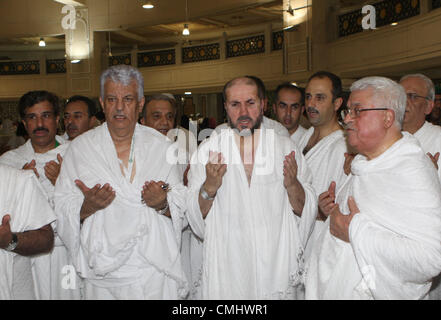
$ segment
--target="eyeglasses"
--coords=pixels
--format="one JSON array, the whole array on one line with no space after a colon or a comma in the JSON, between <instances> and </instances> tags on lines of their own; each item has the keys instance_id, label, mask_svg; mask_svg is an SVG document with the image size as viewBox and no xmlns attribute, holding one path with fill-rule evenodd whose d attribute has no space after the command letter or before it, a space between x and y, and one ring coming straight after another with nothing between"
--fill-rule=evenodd
<instances>
[{"instance_id":1,"label":"eyeglasses","mask_svg":"<svg viewBox=\"0 0 441 320\"><path fill-rule=\"evenodd\" d=\"M39 115L32 113L25 114L24 119L27 121L34 121L40 118L43 120L49 120L54 118L55 114L53 112L49 112L49 111L47 112L43 112Z\"/></svg>"},{"instance_id":2,"label":"eyeglasses","mask_svg":"<svg viewBox=\"0 0 441 320\"><path fill-rule=\"evenodd\" d=\"M367 111L382 110L389 110L389 108L368 108L364 109L356 108L349 109L349 108L341 111L341 115L343 120L348 114L350 117L351 118L357 118L359 117L361 112Z\"/></svg>"},{"instance_id":3,"label":"eyeglasses","mask_svg":"<svg viewBox=\"0 0 441 320\"><path fill-rule=\"evenodd\" d=\"M421 96L415 93L407 93L407 98L411 101L415 101L417 98L421 98L429 101L431 100L427 97Z\"/></svg>"}]
</instances>

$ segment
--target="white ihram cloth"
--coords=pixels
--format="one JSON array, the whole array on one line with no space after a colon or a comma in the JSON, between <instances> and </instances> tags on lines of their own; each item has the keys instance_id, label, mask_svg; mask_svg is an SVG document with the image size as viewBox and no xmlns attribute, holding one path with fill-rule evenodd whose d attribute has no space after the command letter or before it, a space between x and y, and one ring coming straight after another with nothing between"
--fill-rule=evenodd
<instances>
[{"instance_id":1,"label":"white ihram cloth","mask_svg":"<svg viewBox=\"0 0 441 320\"><path fill-rule=\"evenodd\" d=\"M308 130L303 127L304 126L299 125L295 132L291 135L291 138L298 146L303 136Z\"/></svg>"},{"instance_id":2,"label":"white ihram cloth","mask_svg":"<svg viewBox=\"0 0 441 320\"><path fill-rule=\"evenodd\" d=\"M85 278L85 299L173 299L185 297L187 293L186 280L182 270L179 251L185 209L184 188L181 184L176 165L167 160L166 154L169 150L171 143L167 143L166 137L155 130L144 126L136 125L134 134L133 153L136 174L132 183L129 182L130 173L124 176L121 171L117 153L106 123L83 134L72 141L65 157L55 193L59 234L72 256L74 265L81 277ZM109 183L116 193L116 197L109 206L86 219L81 228L80 223L80 210L85 197L75 183L78 178L90 189L97 184L103 185ZM141 202L141 192L145 182L155 180L169 183L171 189L167 195L172 219L161 215Z\"/></svg>"},{"instance_id":3,"label":"white ihram cloth","mask_svg":"<svg viewBox=\"0 0 441 320\"><path fill-rule=\"evenodd\" d=\"M287 129L281 124L279 122L269 118L265 116L263 116L262 120L262 124L268 129L270 129L274 130L276 134L281 136L290 137L290 135ZM223 129L227 129L231 127L229 125L228 123L224 123L219 125L215 128L216 133L219 135Z\"/></svg>"},{"instance_id":4,"label":"white ihram cloth","mask_svg":"<svg viewBox=\"0 0 441 320\"><path fill-rule=\"evenodd\" d=\"M424 152L428 153L429 152L434 156L436 153L441 152L441 127L426 121L425 123L414 135L420 143ZM441 300L441 276L437 276L434 280L429 296L430 300ZM438 174L441 181L441 161L438 161Z\"/></svg>"},{"instance_id":5,"label":"white ihram cloth","mask_svg":"<svg viewBox=\"0 0 441 320\"><path fill-rule=\"evenodd\" d=\"M47 199L33 172L27 172L15 169L8 166L0 165L0 178L2 182L0 185L0 219L7 214L11 215L10 223L11 231L16 233L38 229L53 222L56 218L51 207L50 207ZM31 260L27 257L20 256L15 253L4 250L0 250L0 300L13 299L31 299L35 298L34 291L34 286L32 281ZM17 283L17 275L24 281L21 283ZM14 288L19 288L20 292L15 291Z\"/></svg>"},{"instance_id":6,"label":"white ihram cloth","mask_svg":"<svg viewBox=\"0 0 441 320\"><path fill-rule=\"evenodd\" d=\"M363 156L359 155L352 161L352 173L337 194L336 201L345 215L350 213L347 202L349 196L353 196L360 212L354 216L349 227L350 243L343 242L330 234L329 225L329 218L311 257L306 279L306 299L423 299L427 297L432 278L441 272L441 188L433 165L428 157L424 154L415 138L405 132L403 137L377 158L369 161Z\"/></svg>"},{"instance_id":7,"label":"white ihram cloth","mask_svg":"<svg viewBox=\"0 0 441 320\"><path fill-rule=\"evenodd\" d=\"M318 197L324 192L328 190L332 181L336 181L336 189L340 188L347 177L344 171L344 163L345 159L344 154L347 150L346 139L342 130L337 130L322 139L304 155L308 165L313 174L313 181L312 185ZM305 250L305 260L308 260L315 242L323 227L324 222L320 221L316 221L313 231ZM314 127L311 127L303 136L299 144L300 151L304 150L314 132Z\"/></svg>"},{"instance_id":8,"label":"white ihram cloth","mask_svg":"<svg viewBox=\"0 0 441 320\"><path fill-rule=\"evenodd\" d=\"M52 225L55 235L54 249L49 253L32 257L32 270L35 283L36 295L38 299L45 300L65 300L80 299L80 279L76 276L76 287L63 288L62 285L65 274L62 268L71 264L71 260L64 245L57 234L56 220ZM5 164L20 169L27 163L35 160L36 164L36 168L39 175L38 179L48 198L50 206L54 209L54 187L45 174L44 167L49 161L56 161L58 164L57 153L63 157L69 145L68 141L64 140L61 136L55 136L59 146L45 153L36 153L33 149L30 138L25 144L18 148L10 151L0 157L0 163Z\"/></svg>"},{"instance_id":9,"label":"white ihram cloth","mask_svg":"<svg viewBox=\"0 0 441 320\"><path fill-rule=\"evenodd\" d=\"M274 135L274 131L261 127L250 187L234 136L234 130L223 130L219 136L214 132L209 139L203 142L192 158L189 179L188 220L193 230L203 241L202 298L207 299L290 299L295 298L295 287L302 281L303 263L303 249L315 219L317 201L314 190L310 186L312 178L311 173L302 155L298 150L294 142L288 138ZM209 213L204 221L201 213L198 200L199 191L206 178L205 166L208 160L209 151L221 152L228 165L222 184L218 191ZM298 177L305 191L305 203L301 219L297 219L293 211L283 184L283 164L285 157L293 151L296 151L296 159L298 166Z\"/></svg>"},{"instance_id":10,"label":"white ihram cloth","mask_svg":"<svg viewBox=\"0 0 441 320\"><path fill-rule=\"evenodd\" d=\"M424 125L414 134L415 138L419 141L424 152L426 153L430 152L434 156L436 153L441 152L441 127L426 121ZM438 168L439 166L438 174L441 181L441 161L438 161Z\"/></svg>"}]
</instances>

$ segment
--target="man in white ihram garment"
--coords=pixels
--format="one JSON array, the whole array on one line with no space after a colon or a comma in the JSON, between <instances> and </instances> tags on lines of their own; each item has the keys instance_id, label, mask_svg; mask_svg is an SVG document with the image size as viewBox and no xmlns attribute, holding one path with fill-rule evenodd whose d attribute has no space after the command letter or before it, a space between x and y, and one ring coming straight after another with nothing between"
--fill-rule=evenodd
<instances>
[{"instance_id":1,"label":"man in white ihram garment","mask_svg":"<svg viewBox=\"0 0 441 320\"><path fill-rule=\"evenodd\" d=\"M337 119L337 110L341 107L342 101L341 95L342 91L342 86L341 79L333 73L324 71L320 71L311 76L305 90L305 106L308 119L312 126L302 137L298 143L299 147L303 154L313 174L313 181L312 185L316 193L317 197L329 188L329 186L333 181L333 186L337 185L341 185L346 178L343 168L347 146L343 130ZM317 205L317 220L314 227L313 232L307 244L305 252L305 260L308 260L315 245L316 240L322 229L326 218ZM303 290L298 294L305 294Z\"/></svg>"},{"instance_id":2,"label":"man in white ihram garment","mask_svg":"<svg viewBox=\"0 0 441 320\"><path fill-rule=\"evenodd\" d=\"M323 212L328 215L325 226L313 250L306 278L306 299L427 299L433 277L441 272L441 187L434 166L411 134L401 131L406 105L406 95L402 87L392 80L381 77L370 77L359 80L352 85L344 122L346 126L349 144L359 153L353 160L351 173L343 186L337 186L337 194L330 190L320 195L319 204Z\"/></svg>"},{"instance_id":3,"label":"man in white ihram garment","mask_svg":"<svg viewBox=\"0 0 441 320\"><path fill-rule=\"evenodd\" d=\"M0 165L0 178L2 182L0 186L0 215L1 219L0 232L0 300L27 300L36 299L34 285L32 279L31 256L38 254L47 253L53 248L54 236L51 224L55 219L55 215L47 200L46 196L33 172L18 170L8 166Z\"/></svg>"},{"instance_id":4,"label":"man in white ihram garment","mask_svg":"<svg viewBox=\"0 0 441 320\"><path fill-rule=\"evenodd\" d=\"M190 166L188 157L192 150L197 148L196 138L190 132L186 132L181 128L175 128L175 123L177 108L176 101L173 95L167 93L151 95L144 106L142 113L141 124L145 125L154 129L171 139L177 146L178 153L177 157L180 176L184 184L187 185L187 174ZM200 292L198 284L198 280L200 277L202 262L202 242L193 233L190 226L188 224L183 230L181 242L181 251L182 265L189 283L189 299L193 300L200 299Z\"/></svg>"},{"instance_id":5,"label":"man in white ihram garment","mask_svg":"<svg viewBox=\"0 0 441 320\"><path fill-rule=\"evenodd\" d=\"M273 129L277 135L289 137L291 136L288 130L279 122L263 115L262 122L264 126L268 129ZM262 80L255 76L247 76L255 81L260 91L263 92L263 104L264 106L263 109L265 113L268 103L268 99L266 95L266 89L264 84ZM218 125L215 129L216 133L220 134L223 129L229 129L229 122Z\"/></svg>"},{"instance_id":6,"label":"man in white ihram garment","mask_svg":"<svg viewBox=\"0 0 441 320\"><path fill-rule=\"evenodd\" d=\"M407 104L403 122L403 131L407 131L415 136L423 149L431 159L435 166L438 170L438 174L441 181L441 169L439 165L439 158L441 150L441 127L426 121L426 116L431 113L434 107L435 95L435 88L432 80L422 74L410 74L401 78L400 83L406 91L407 99ZM434 281L429 295L430 299L437 300L441 300L441 278L439 275Z\"/></svg>"},{"instance_id":7,"label":"man in white ihram garment","mask_svg":"<svg viewBox=\"0 0 441 320\"><path fill-rule=\"evenodd\" d=\"M20 116L30 139L23 145L2 155L0 159L0 164L8 165L19 169L32 170L36 175L48 198L50 206L54 209L54 188L60 169L63 157L68 145L64 139L56 134L59 118L59 101L57 96L47 91L30 91L20 98L18 106ZM57 235L56 221L52 224L55 234L55 241L53 250L48 254L43 254L32 258L32 268L34 279L37 299L48 300L71 300L80 298L80 282L73 269L67 272L66 266L72 265L66 249ZM77 282L69 286L63 286L63 280L68 272Z\"/></svg>"},{"instance_id":8,"label":"man in white ihram garment","mask_svg":"<svg viewBox=\"0 0 441 320\"><path fill-rule=\"evenodd\" d=\"M174 299L185 298L188 292L186 279L182 269L179 248L185 209L184 188L178 173L177 166L167 160L166 154L171 145L162 134L151 128L137 124L138 117L144 102L144 81L140 72L131 66L119 65L107 69L101 76L101 93L100 102L106 116L106 123L83 134L74 140L67 151L56 187L55 201L60 236L67 246L77 270L84 281L84 299Z\"/></svg>"},{"instance_id":9,"label":"man in white ihram garment","mask_svg":"<svg viewBox=\"0 0 441 320\"><path fill-rule=\"evenodd\" d=\"M302 280L303 266L303 249L315 219L317 201L315 193L310 184L312 179L311 173L303 157L292 140L288 137L279 136L262 123L263 109L263 93L254 79L250 77L241 77L229 81L224 88L225 107L229 121L229 129L225 130L219 135L214 133L200 145L197 153L193 154L189 176L188 220L193 230L203 241L202 299L295 299L296 288Z\"/></svg>"}]
</instances>

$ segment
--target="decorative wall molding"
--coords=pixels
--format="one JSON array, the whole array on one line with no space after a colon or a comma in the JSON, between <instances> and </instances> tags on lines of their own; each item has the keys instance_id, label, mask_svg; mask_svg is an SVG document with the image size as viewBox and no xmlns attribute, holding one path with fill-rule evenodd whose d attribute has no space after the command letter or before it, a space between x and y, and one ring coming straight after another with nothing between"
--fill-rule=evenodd
<instances>
[{"instance_id":1,"label":"decorative wall molding","mask_svg":"<svg viewBox=\"0 0 441 320\"><path fill-rule=\"evenodd\" d=\"M185 63L197 62L211 60L216 60L220 59L220 44L218 43L211 44L199 46L188 47L182 48L182 62Z\"/></svg>"},{"instance_id":2,"label":"decorative wall molding","mask_svg":"<svg viewBox=\"0 0 441 320\"><path fill-rule=\"evenodd\" d=\"M66 59L49 59L51 60L46 60L46 72L47 74L66 73Z\"/></svg>"},{"instance_id":3,"label":"decorative wall molding","mask_svg":"<svg viewBox=\"0 0 441 320\"><path fill-rule=\"evenodd\" d=\"M250 37L228 41L227 42L227 58L256 54L265 52L265 39L264 35L258 35L256 36Z\"/></svg>"},{"instance_id":4,"label":"decorative wall molding","mask_svg":"<svg viewBox=\"0 0 441 320\"><path fill-rule=\"evenodd\" d=\"M170 50L165 50L149 52L142 52L137 54L138 62L138 67L150 67L157 66L172 65L176 64L176 58L175 49L168 49Z\"/></svg>"},{"instance_id":5,"label":"decorative wall molding","mask_svg":"<svg viewBox=\"0 0 441 320\"><path fill-rule=\"evenodd\" d=\"M109 67L110 66L119 65L123 64L127 65L131 65L131 55L130 53L128 54L118 55L109 57L108 60Z\"/></svg>"},{"instance_id":6,"label":"decorative wall molding","mask_svg":"<svg viewBox=\"0 0 441 320\"><path fill-rule=\"evenodd\" d=\"M4 62L0 62L0 75L22 75L39 74L40 72L40 61L36 60L38 61L18 61Z\"/></svg>"}]
</instances>

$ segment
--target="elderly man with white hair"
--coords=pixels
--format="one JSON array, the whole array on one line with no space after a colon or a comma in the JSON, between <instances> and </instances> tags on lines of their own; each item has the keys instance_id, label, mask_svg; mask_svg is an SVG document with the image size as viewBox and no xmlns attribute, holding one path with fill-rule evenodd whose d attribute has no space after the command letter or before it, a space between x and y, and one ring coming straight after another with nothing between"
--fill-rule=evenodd
<instances>
[{"instance_id":1,"label":"elderly man with white hair","mask_svg":"<svg viewBox=\"0 0 441 320\"><path fill-rule=\"evenodd\" d=\"M439 168L438 162L441 150L441 127L434 125L426 120L426 116L429 115L434 107L435 99L435 89L432 80L423 74L410 74L401 78L400 83L406 91L407 99L407 104L403 122L403 130L413 134L419 141L423 149L428 155L438 170L439 176L441 180L441 171ZM441 299L441 291L440 296Z\"/></svg>"},{"instance_id":2,"label":"elderly man with white hair","mask_svg":"<svg viewBox=\"0 0 441 320\"><path fill-rule=\"evenodd\" d=\"M84 294L86 299L174 299L185 298L188 292L186 279L181 264L179 249L185 209L184 188L176 166L167 159L167 153L172 146L161 133L151 128L137 124L138 117L144 102L144 82L141 73L133 67L122 65L109 68L101 76L101 102L107 121L102 125L85 133L73 140L66 154L56 187L56 204L59 227L58 232L72 256L73 262L84 281Z\"/></svg>"},{"instance_id":3,"label":"elderly man with white hair","mask_svg":"<svg viewBox=\"0 0 441 320\"><path fill-rule=\"evenodd\" d=\"M441 270L441 188L434 166L421 148L417 140L410 134L401 130L406 104L406 95L402 87L390 79L379 77L368 77L353 83L344 119L349 143L359 153L352 162L352 172L343 185L337 187L338 192L334 194L331 190L320 195L319 206L328 217L326 224L313 251L306 280L306 299L426 299L433 279Z\"/></svg>"}]
</instances>

